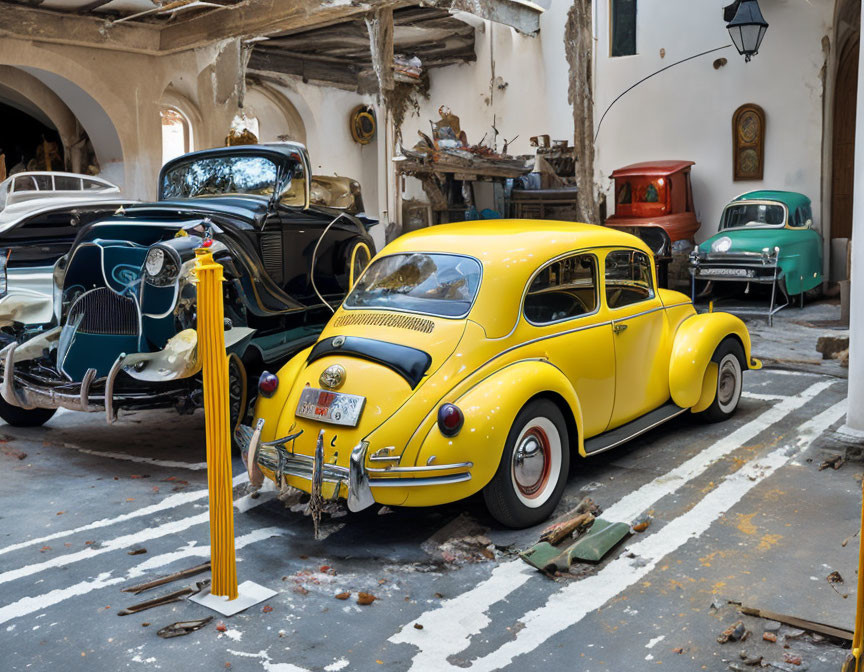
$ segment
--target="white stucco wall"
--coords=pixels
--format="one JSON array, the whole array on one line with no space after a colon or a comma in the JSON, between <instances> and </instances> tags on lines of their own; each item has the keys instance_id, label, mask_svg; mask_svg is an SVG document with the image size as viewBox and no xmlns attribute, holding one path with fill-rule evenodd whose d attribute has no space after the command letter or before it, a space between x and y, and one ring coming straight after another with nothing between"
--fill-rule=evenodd
<instances>
[{"instance_id":1,"label":"white stucco wall","mask_svg":"<svg viewBox=\"0 0 864 672\"><path fill-rule=\"evenodd\" d=\"M362 146L354 142L350 134L349 123L350 112L358 105L374 103L372 98L330 87L323 87L294 80L287 85L273 86L292 103L301 116L306 132L306 143L310 156L314 173L326 175L339 175L354 178L360 182L366 211L378 215L378 189L377 150L375 142Z\"/></svg>"},{"instance_id":2,"label":"white stucco wall","mask_svg":"<svg viewBox=\"0 0 864 672\"><path fill-rule=\"evenodd\" d=\"M476 62L431 69L429 99L419 99L419 115L409 109L402 127L403 144L410 148L418 141L417 130L430 133L430 122L439 119L438 108L446 104L459 118L470 143L478 143L487 132L491 138L493 122L499 131L498 149L502 151L504 141L519 136L507 150L514 154L532 154L529 137L547 133L554 139L566 139L572 142L573 132L572 109L567 102L568 66L564 53L564 27L569 3L562 1L552 2L541 18L541 33L536 37L526 37L503 25L477 20L480 25L476 32ZM316 172L351 176L360 180L368 213L379 214L378 181L385 176L379 168L376 143L361 147L352 141L348 127L348 115L356 104L374 104L374 99L332 88L308 85L295 81L278 89L298 108L306 126L308 146ZM425 199L419 181L408 178L403 196ZM493 73L508 85L502 90L493 85ZM376 142L382 141L383 131L380 120Z\"/></svg>"},{"instance_id":3,"label":"white stucco wall","mask_svg":"<svg viewBox=\"0 0 864 672\"><path fill-rule=\"evenodd\" d=\"M821 225L822 82L820 72L825 62L821 38L830 34L835 0L759 0L769 27L759 54L748 64L733 47L683 64L646 81L615 104L603 124L597 143L596 165L599 185L607 191L609 214L615 210L609 175L615 168L639 161L663 159L684 159L696 161L692 174L695 203L703 225L696 239L703 240L716 232L723 206L737 194L755 189L770 188L799 191L812 198L817 225ZM595 125L613 99L644 76L689 56L731 43L721 12L728 0L638 0L637 56L609 58L609 0L595 0L597 37L595 95ZM743 103L756 103L764 108L766 116L766 143L763 181L733 181L732 114ZM727 58L728 64L716 71L713 66L715 58Z\"/></svg>"},{"instance_id":4,"label":"white stucco wall","mask_svg":"<svg viewBox=\"0 0 864 672\"><path fill-rule=\"evenodd\" d=\"M420 115L409 115L403 125L404 144L409 148L418 141L417 130L430 134L430 122L439 120L439 106L446 105L457 115L470 143L478 143L487 132L491 138L493 122L498 131L498 149L502 151L504 141L519 136L508 148L510 154L533 154L529 141L530 136L547 133L554 139L566 139L572 142L573 134L572 109L567 102L568 66L564 53L564 29L569 3L561 0L551 4L541 17L541 32L535 37L525 36L506 26L484 21L484 29L476 31L475 44L476 62L431 70L429 99L420 101ZM500 77L507 86L502 91L493 81L493 62L495 79Z\"/></svg>"}]
</instances>

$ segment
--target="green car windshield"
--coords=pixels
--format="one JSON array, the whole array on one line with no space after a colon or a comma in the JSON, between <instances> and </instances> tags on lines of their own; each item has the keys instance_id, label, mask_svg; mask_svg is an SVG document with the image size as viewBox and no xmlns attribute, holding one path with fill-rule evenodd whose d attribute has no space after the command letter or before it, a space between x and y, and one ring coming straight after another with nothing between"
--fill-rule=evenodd
<instances>
[{"instance_id":1,"label":"green car windshield","mask_svg":"<svg viewBox=\"0 0 864 672\"><path fill-rule=\"evenodd\" d=\"M344 305L348 309L364 309L373 308L411 312L453 318L467 316L479 288L482 271L480 263L473 258L450 254L403 253L383 257L375 261L365 272L346 299Z\"/></svg>"},{"instance_id":2,"label":"green car windshield","mask_svg":"<svg viewBox=\"0 0 864 672\"><path fill-rule=\"evenodd\" d=\"M786 210L781 204L761 203L750 203L742 202L731 204L725 209L720 229L726 229L748 227L783 227L786 223Z\"/></svg>"}]
</instances>

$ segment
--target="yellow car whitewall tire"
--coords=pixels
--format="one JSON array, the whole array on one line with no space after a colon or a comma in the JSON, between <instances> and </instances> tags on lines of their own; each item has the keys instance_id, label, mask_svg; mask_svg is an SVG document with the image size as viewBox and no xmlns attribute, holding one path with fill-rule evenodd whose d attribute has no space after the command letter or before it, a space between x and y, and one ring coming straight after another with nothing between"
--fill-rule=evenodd
<instances>
[{"instance_id":1,"label":"yellow car whitewall tire","mask_svg":"<svg viewBox=\"0 0 864 672\"><path fill-rule=\"evenodd\" d=\"M566 422L557 405L548 399L534 399L525 405L517 416L510 430L496 474L483 491L484 500L491 516L505 526L520 529L541 523L550 516L561 499L569 472L570 446Z\"/></svg>"},{"instance_id":2,"label":"yellow car whitewall tire","mask_svg":"<svg viewBox=\"0 0 864 672\"><path fill-rule=\"evenodd\" d=\"M712 359L712 365L716 365L716 388L713 401L708 408L695 414L700 419L707 422L717 422L725 420L731 417L737 409L742 390L744 363L744 353L739 342L733 338L726 338L718 346Z\"/></svg>"}]
</instances>

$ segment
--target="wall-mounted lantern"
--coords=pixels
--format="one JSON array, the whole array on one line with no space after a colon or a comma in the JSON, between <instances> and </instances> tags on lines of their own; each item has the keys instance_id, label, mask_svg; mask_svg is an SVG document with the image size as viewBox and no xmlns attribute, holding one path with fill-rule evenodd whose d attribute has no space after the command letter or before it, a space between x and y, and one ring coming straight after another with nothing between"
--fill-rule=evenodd
<instances>
[{"instance_id":1,"label":"wall-mounted lantern","mask_svg":"<svg viewBox=\"0 0 864 672\"><path fill-rule=\"evenodd\" d=\"M759 48L769 25L765 20L762 14L757 0L740 0L725 8L725 16L729 21L727 28L734 44L740 54L745 56L745 61L749 62L754 55L758 54ZM734 12L733 18L727 18Z\"/></svg>"}]
</instances>

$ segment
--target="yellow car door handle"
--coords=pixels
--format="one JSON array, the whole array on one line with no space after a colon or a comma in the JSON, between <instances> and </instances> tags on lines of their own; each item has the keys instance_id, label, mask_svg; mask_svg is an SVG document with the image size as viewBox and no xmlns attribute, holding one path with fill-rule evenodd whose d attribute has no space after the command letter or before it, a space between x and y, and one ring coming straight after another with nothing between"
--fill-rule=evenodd
<instances>
[{"instance_id":1,"label":"yellow car door handle","mask_svg":"<svg viewBox=\"0 0 864 672\"><path fill-rule=\"evenodd\" d=\"M621 332L625 331L628 327L628 325L623 323L614 323L613 326L613 330L615 334L621 333Z\"/></svg>"}]
</instances>

